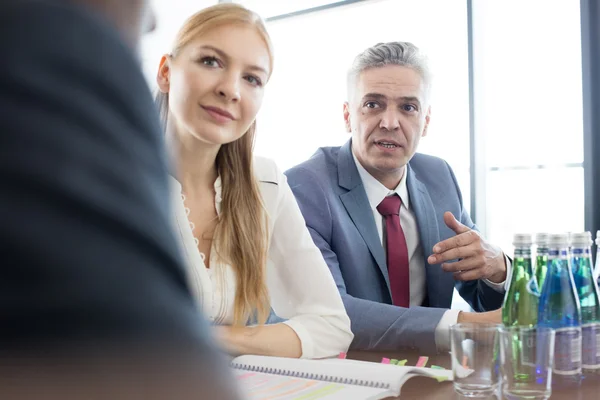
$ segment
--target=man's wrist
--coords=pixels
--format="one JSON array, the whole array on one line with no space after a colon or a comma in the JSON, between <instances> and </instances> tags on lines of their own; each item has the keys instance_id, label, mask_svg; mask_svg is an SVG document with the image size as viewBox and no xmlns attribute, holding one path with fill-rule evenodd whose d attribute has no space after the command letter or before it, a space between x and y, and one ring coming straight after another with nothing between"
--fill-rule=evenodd
<instances>
[{"instance_id":1,"label":"man's wrist","mask_svg":"<svg viewBox=\"0 0 600 400\"><path fill-rule=\"evenodd\" d=\"M460 311L458 315L457 322L458 323L469 323L476 322L476 320L472 317L477 314L476 313Z\"/></svg>"},{"instance_id":2,"label":"man's wrist","mask_svg":"<svg viewBox=\"0 0 600 400\"><path fill-rule=\"evenodd\" d=\"M501 309L497 310L479 313L473 312L460 312L457 319L457 323L501 323L502 313Z\"/></svg>"},{"instance_id":3,"label":"man's wrist","mask_svg":"<svg viewBox=\"0 0 600 400\"><path fill-rule=\"evenodd\" d=\"M501 258L499 269L500 270L496 273L487 278L489 281L498 284L505 282L507 278L507 271L506 258L504 254L505 253L502 253Z\"/></svg>"}]
</instances>

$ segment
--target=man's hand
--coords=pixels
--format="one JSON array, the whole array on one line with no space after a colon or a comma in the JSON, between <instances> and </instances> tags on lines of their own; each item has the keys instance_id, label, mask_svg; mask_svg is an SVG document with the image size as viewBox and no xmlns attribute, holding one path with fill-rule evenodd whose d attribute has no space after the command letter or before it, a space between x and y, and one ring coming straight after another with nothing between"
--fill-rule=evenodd
<instances>
[{"instance_id":1,"label":"man's hand","mask_svg":"<svg viewBox=\"0 0 600 400\"><path fill-rule=\"evenodd\" d=\"M433 248L433 254L427 260L429 264L441 264L444 271L453 272L455 280L467 281L481 279L487 279L492 282L499 283L505 281L507 268L504 255L501 249L489 243L476 231L469 228L458 221L451 212L445 212L444 217L445 224L455 232L456 236L438 243ZM460 261L450 263L445 262L456 259Z\"/></svg>"}]
</instances>

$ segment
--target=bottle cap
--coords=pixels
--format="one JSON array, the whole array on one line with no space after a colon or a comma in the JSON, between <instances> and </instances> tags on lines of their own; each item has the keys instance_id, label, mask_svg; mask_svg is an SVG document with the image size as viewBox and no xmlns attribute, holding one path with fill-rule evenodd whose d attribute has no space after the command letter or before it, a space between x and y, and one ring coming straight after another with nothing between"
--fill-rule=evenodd
<instances>
[{"instance_id":1,"label":"bottle cap","mask_svg":"<svg viewBox=\"0 0 600 400\"><path fill-rule=\"evenodd\" d=\"M532 236L531 234L527 234L517 233L519 234L514 234L513 239L513 245L516 247L521 247L525 246L530 247L532 244Z\"/></svg>"},{"instance_id":2,"label":"bottle cap","mask_svg":"<svg viewBox=\"0 0 600 400\"><path fill-rule=\"evenodd\" d=\"M592 245L593 243L592 239L591 232L587 231L589 232L580 232L572 233L570 237L570 242L572 246L577 247L587 247Z\"/></svg>"},{"instance_id":3,"label":"bottle cap","mask_svg":"<svg viewBox=\"0 0 600 400\"><path fill-rule=\"evenodd\" d=\"M535 244L539 246L543 245L547 246L548 245L549 235L548 233L537 233L535 236Z\"/></svg>"},{"instance_id":4,"label":"bottle cap","mask_svg":"<svg viewBox=\"0 0 600 400\"><path fill-rule=\"evenodd\" d=\"M548 244L550 248L567 248L569 245L569 234L565 233L557 233L559 234L553 233L555 234L550 234L548 240Z\"/></svg>"}]
</instances>

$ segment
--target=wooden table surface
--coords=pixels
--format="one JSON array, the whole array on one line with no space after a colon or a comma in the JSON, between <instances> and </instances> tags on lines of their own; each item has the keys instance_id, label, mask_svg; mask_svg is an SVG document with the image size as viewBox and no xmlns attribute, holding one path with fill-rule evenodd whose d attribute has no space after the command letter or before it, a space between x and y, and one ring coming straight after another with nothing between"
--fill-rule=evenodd
<instances>
[{"instance_id":1,"label":"wooden table surface","mask_svg":"<svg viewBox=\"0 0 600 400\"><path fill-rule=\"evenodd\" d=\"M431 378L419 377L414 377L405 382L401 390L401 399L436 400L453 400L455 399L466 400L466 398L455 393L453 387L452 382L443 382L439 383ZM555 400L600 400L600 378L594 381L584 380L580 389L566 392L559 392L554 390L550 399ZM405 352L395 354L388 352L383 353L355 351L348 354L348 358L365 361L380 362L383 357L408 360L407 365L415 365L420 354ZM437 365L451 370L451 366L450 355L441 355L429 356L428 366ZM492 399L500 399L500 395L489 398Z\"/></svg>"}]
</instances>

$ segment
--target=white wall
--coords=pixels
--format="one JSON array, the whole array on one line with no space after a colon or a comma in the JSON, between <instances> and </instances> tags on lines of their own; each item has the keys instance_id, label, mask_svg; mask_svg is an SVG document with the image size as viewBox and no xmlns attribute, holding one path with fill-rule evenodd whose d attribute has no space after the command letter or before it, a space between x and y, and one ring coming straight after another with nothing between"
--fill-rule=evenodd
<instances>
[{"instance_id":1,"label":"white wall","mask_svg":"<svg viewBox=\"0 0 600 400\"><path fill-rule=\"evenodd\" d=\"M155 88L155 77L160 59L163 54L170 51L172 42L178 30L187 18L196 12L206 7L217 3L217 0L152 0L152 4L156 16L157 26L155 31L145 36L142 43L142 59L144 71L152 88Z\"/></svg>"}]
</instances>

